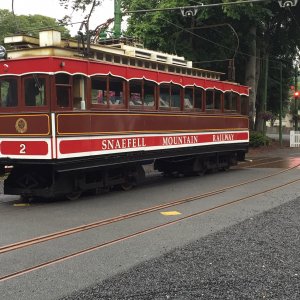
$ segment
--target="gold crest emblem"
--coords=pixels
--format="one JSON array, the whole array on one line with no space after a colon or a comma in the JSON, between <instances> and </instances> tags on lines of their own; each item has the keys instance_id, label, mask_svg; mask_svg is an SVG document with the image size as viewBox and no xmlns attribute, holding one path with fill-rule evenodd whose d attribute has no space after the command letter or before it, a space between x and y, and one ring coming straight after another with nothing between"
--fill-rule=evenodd
<instances>
[{"instance_id":1,"label":"gold crest emblem","mask_svg":"<svg viewBox=\"0 0 300 300\"><path fill-rule=\"evenodd\" d=\"M20 133L25 133L27 130L27 123L25 119L24 118L21 118L17 119L15 126L17 132Z\"/></svg>"}]
</instances>

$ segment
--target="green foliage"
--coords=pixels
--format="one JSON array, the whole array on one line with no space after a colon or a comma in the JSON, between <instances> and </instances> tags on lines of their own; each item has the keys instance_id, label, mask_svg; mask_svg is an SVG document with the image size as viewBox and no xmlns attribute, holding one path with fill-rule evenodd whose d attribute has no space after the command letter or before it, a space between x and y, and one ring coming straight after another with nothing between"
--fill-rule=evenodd
<instances>
[{"instance_id":1,"label":"green foliage","mask_svg":"<svg viewBox=\"0 0 300 300\"><path fill-rule=\"evenodd\" d=\"M262 133L260 132L259 132L254 131L250 132L250 141L249 143L250 147L258 147L267 145L267 147L270 143L270 139Z\"/></svg>"},{"instance_id":2,"label":"green foliage","mask_svg":"<svg viewBox=\"0 0 300 300\"><path fill-rule=\"evenodd\" d=\"M265 121L271 121L275 118L276 120L276 118L273 114L273 113L269 111L264 111L266 112L261 112L259 115L259 117Z\"/></svg>"},{"instance_id":3,"label":"green foliage","mask_svg":"<svg viewBox=\"0 0 300 300\"><path fill-rule=\"evenodd\" d=\"M74 10L80 10L84 11L88 8L86 7L92 4L99 5L103 2L102 1L96 0L59 0L61 6L65 7L66 9L70 7Z\"/></svg>"},{"instance_id":4,"label":"green foliage","mask_svg":"<svg viewBox=\"0 0 300 300\"><path fill-rule=\"evenodd\" d=\"M57 21L53 18L47 17L40 15L27 15L29 16L21 15L13 15L10 11L6 10L0 10L0 19L1 23L0 32L0 44L3 44L4 37L17 34L21 34L21 33L34 36L38 36L39 31L45 29L53 28L62 32L62 37L70 37L69 30L62 26L59 26Z\"/></svg>"},{"instance_id":5,"label":"green foliage","mask_svg":"<svg viewBox=\"0 0 300 300\"><path fill-rule=\"evenodd\" d=\"M265 107L260 102L263 98L264 79L261 70L267 53L269 60L268 90L267 107L273 114L279 114L280 108L280 83L279 60L282 64L282 88L283 108L285 112L288 95L288 78L292 76L293 65L300 47L300 32L298 22L300 18L300 5L286 9L281 8L277 1L265 1L265 2L209 7L199 9L195 17L183 17L179 11L164 11L139 14L131 14L128 20L128 35L135 36L141 39L147 48L158 50L183 56L193 61L195 67L214 70L226 73L228 72L228 60L235 57L236 81L242 84L247 84L246 75L257 76L256 80L251 83L259 86L251 86L252 90L258 91L256 100L257 113ZM195 5L197 4L188 0L122 0L122 10L134 10L173 7L179 7ZM257 65L252 68L248 63L253 53L253 45L256 45ZM256 35L250 34L249 28L256 27ZM207 0L204 4L217 3L217 0ZM246 73L246 67L249 70L256 69L255 73ZM233 2L229 0L221 0L225 2ZM230 29L229 24L234 29ZM224 79L228 78L225 74Z\"/></svg>"}]
</instances>

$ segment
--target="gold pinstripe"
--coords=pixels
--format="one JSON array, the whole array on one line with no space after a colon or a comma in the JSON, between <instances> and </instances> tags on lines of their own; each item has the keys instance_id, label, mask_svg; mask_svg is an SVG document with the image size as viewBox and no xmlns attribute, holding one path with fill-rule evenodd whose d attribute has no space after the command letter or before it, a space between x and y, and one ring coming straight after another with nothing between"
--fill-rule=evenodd
<instances>
[{"instance_id":1,"label":"gold pinstripe","mask_svg":"<svg viewBox=\"0 0 300 300\"><path fill-rule=\"evenodd\" d=\"M48 132L46 133L31 134L25 133L22 134L18 133L13 134L15 133L8 134L2 133L1 136L22 136L20 137L29 136L49 136L50 134L50 120L49 115L45 114L14 114L10 115L0 115L0 118L5 118L18 117L16 118L23 117L23 118L30 117L41 117L45 116L47 117L47 121L48 125L47 124L48 130Z\"/></svg>"}]
</instances>

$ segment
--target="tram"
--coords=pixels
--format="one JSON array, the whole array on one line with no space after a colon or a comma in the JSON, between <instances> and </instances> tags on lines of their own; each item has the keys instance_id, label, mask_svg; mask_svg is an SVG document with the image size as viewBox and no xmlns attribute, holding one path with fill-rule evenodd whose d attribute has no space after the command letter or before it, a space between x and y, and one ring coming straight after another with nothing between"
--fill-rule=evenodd
<instances>
[{"instance_id":1,"label":"tram","mask_svg":"<svg viewBox=\"0 0 300 300\"><path fill-rule=\"evenodd\" d=\"M53 30L39 32L39 38L23 35L7 37L4 42L12 47L0 61L0 165L2 174L11 166L8 176L4 183L4 193L21 195L25 197L41 197L48 198L64 196L70 199L78 198L84 191L107 189L117 186L127 189L144 178L144 165L154 163L154 168L167 175L176 173L189 174L200 174L212 169L226 169L244 159L249 142L248 103L249 88L233 82L221 80L222 73L196 68L183 57L152 51L124 40L108 44L90 44L87 55L86 47L76 41L62 39L60 32Z\"/></svg>"}]
</instances>

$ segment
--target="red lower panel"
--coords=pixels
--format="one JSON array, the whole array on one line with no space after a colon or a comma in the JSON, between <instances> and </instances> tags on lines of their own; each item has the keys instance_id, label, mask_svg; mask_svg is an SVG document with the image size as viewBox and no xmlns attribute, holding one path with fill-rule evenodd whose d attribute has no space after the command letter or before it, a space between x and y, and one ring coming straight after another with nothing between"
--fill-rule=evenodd
<instances>
[{"instance_id":1,"label":"red lower panel","mask_svg":"<svg viewBox=\"0 0 300 300\"><path fill-rule=\"evenodd\" d=\"M88 152L106 151L126 149L139 149L155 147L165 148L183 145L191 145L212 144L236 142L244 142L248 140L248 132L230 132L226 133L217 133L205 134L183 135L150 136L122 137L115 138L113 137L103 137L96 139L83 140L78 139L66 140L62 140L59 145L60 153L65 154Z\"/></svg>"},{"instance_id":2,"label":"red lower panel","mask_svg":"<svg viewBox=\"0 0 300 300\"><path fill-rule=\"evenodd\" d=\"M1 154L4 155L25 155L23 156L30 155L47 155L48 153L48 146L47 142L43 141L2 141L1 144Z\"/></svg>"}]
</instances>

